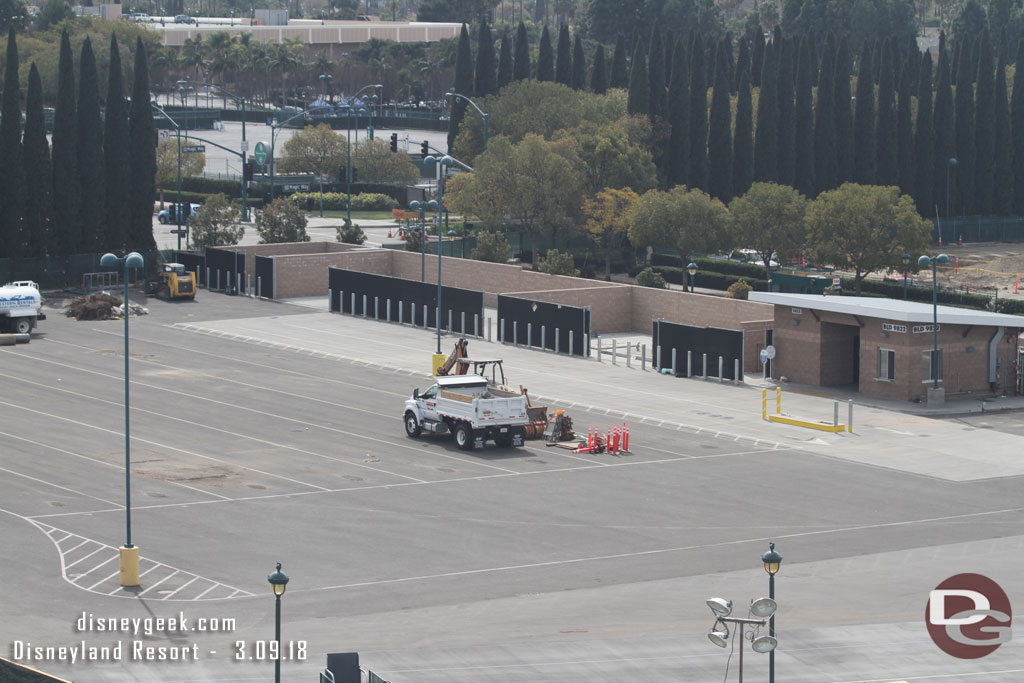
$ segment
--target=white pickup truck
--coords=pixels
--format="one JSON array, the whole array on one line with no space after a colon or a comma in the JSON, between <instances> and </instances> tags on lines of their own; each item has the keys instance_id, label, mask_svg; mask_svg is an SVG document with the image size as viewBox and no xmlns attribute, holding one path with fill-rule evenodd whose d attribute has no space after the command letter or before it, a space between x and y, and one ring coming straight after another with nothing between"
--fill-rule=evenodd
<instances>
[{"instance_id":1,"label":"white pickup truck","mask_svg":"<svg viewBox=\"0 0 1024 683\"><path fill-rule=\"evenodd\" d=\"M6 331L19 334L29 333L36 325L37 321L45 319L45 315L42 311L42 300L38 285L31 281L18 281L5 284L0 289L0 331Z\"/></svg>"},{"instance_id":2,"label":"white pickup truck","mask_svg":"<svg viewBox=\"0 0 1024 683\"><path fill-rule=\"evenodd\" d=\"M527 399L525 395L503 390L489 385L487 379L478 375L437 376L436 383L423 392L415 389L411 398L405 402L404 425L409 438L418 438L423 431L437 434L451 432L459 448L466 450L483 447L485 440L494 440L499 447L523 446L524 426L528 424Z\"/></svg>"}]
</instances>

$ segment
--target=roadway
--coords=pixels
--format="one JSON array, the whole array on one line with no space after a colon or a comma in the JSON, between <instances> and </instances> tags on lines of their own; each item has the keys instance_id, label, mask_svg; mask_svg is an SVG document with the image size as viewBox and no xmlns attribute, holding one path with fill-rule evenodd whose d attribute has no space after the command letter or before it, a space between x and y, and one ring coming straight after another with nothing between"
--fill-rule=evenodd
<instances>
[{"instance_id":1,"label":"roadway","mask_svg":"<svg viewBox=\"0 0 1024 683\"><path fill-rule=\"evenodd\" d=\"M922 624L928 592L949 575L970 570L996 579L1014 602L1023 596L1019 436L874 409L861 411L855 435L816 435L759 421L759 390L663 377L631 368L470 341L470 356L505 357L512 382L526 384L538 399L568 409L578 427L631 423L631 455L580 455L530 442L523 449L459 452L448 438L407 439L401 424L402 402L415 387L425 388L432 332L205 291L192 303L147 302L150 314L131 321L133 540L142 549L143 586L134 592L117 586L115 548L124 541L122 322L76 322L52 311L29 346L0 347L4 376L0 501L5 617L0 624L0 644L100 645L136 637L74 629L80 614L122 618L184 615L195 628L199 618L236 619L230 632L158 634L138 639L149 645L198 651L198 661L33 662L37 667L84 682L271 681L272 664L246 659L273 634L273 599L266 578L279 560L292 579L282 600L283 640L305 641L306 660L283 663L284 681L314 681L327 652L359 651L362 664L395 683L542 681L721 680L730 654L709 644L706 598L717 594L741 605L768 589L759 558L773 540L785 558L778 580L778 680L796 683L887 681L1019 682L1024 671L1024 650L1015 640L982 660L953 660L933 646ZM767 659L746 651L746 680L767 681ZM825 404L795 397L791 409L817 410ZM234 661L237 640L246 643L242 661Z\"/></svg>"}]
</instances>

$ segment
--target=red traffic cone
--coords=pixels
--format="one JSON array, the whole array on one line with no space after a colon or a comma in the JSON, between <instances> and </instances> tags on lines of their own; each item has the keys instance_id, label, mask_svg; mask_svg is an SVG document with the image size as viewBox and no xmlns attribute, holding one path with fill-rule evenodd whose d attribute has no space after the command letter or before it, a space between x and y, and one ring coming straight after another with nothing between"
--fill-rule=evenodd
<instances>
[{"instance_id":1,"label":"red traffic cone","mask_svg":"<svg viewBox=\"0 0 1024 683\"><path fill-rule=\"evenodd\" d=\"M629 450L629 438L630 430L628 424L623 423L623 440L622 451L628 454Z\"/></svg>"},{"instance_id":2,"label":"red traffic cone","mask_svg":"<svg viewBox=\"0 0 1024 683\"><path fill-rule=\"evenodd\" d=\"M388 238L392 238L393 237L391 228L389 228Z\"/></svg>"}]
</instances>

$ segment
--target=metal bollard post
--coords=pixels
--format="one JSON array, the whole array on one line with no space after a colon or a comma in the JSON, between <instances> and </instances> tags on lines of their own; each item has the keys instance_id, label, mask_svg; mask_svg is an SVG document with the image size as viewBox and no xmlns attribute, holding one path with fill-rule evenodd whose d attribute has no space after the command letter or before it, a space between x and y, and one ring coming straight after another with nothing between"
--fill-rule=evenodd
<instances>
[{"instance_id":1,"label":"metal bollard post","mask_svg":"<svg viewBox=\"0 0 1024 683\"><path fill-rule=\"evenodd\" d=\"M546 350L546 326L542 324L541 329L541 344L540 346L541 350Z\"/></svg>"},{"instance_id":2,"label":"metal bollard post","mask_svg":"<svg viewBox=\"0 0 1024 683\"><path fill-rule=\"evenodd\" d=\"M379 297L374 295L374 316L375 320L379 320Z\"/></svg>"},{"instance_id":3,"label":"metal bollard post","mask_svg":"<svg viewBox=\"0 0 1024 683\"><path fill-rule=\"evenodd\" d=\"M333 300L334 302L333 294L333 290L329 288L328 292L329 296L328 303L328 308L329 312L333 312Z\"/></svg>"},{"instance_id":4,"label":"metal bollard post","mask_svg":"<svg viewBox=\"0 0 1024 683\"><path fill-rule=\"evenodd\" d=\"M833 427L838 427L839 406L839 402L834 400L834 416Z\"/></svg>"},{"instance_id":5,"label":"metal bollard post","mask_svg":"<svg viewBox=\"0 0 1024 683\"><path fill-rule=\"evenodd\" d=\"M237 272L236 277L236 294L240 294L242 291L242 274Z\"/></svg>"},{"instance_id":6,"label":"metal bollard post","mask_svg":"<svg viewBox=\"0 0 1024 683\"><path fill-rule=\"evenodd\" d=\"M423 326L424 328L428 327L429 317L429 308L427 304L423 304Z\"/></svg>"},{"instance_id":7,"label":"metal bollard post","mask_svg":"<svg viewBox=\"0 0 1024 683\"><path fill-rule=\"evenodd\" d=\"M368 297L365 293L362 297L363 318L367 318L368 316L367 305Z\"/></svg>"},{"instance_id":8,"label":"metal bollard post","mask_svg":"<svg viewBox=\"0 0 1024 683\"><path fill-rule=\"evenodd\" d=\"M612 338L612 364L617 366L617 340Z\"/></svg>"},{"instance_id":9,"label":"metal bollard post","mask_svg":"<svg viewBox=\"0 0 1024 683\"><path fill-rule=\"evenodd\" d=\"M518 347L518 337L517 331L518 324L517 326L518 321L513 320L513 345Z\"/></svg>"},{"instance_id":10,"label":"metal bollard post","mask_svg":"<svg viewBox=\"0 0 1024 683\"><path fill-rule=\"evenodd\" d=\"M570 330L568 340L568 353L571 358L574 354L574 334L573 330Z\"/></svg>"},{"instance_id":11,"label":"metal bollard post","mask_svg":"<svg viewBox=\"0 0 1024 683\"><path fill-rule=\"evenodd\" d=\"M646 371L646 344L641 344L641 355L642 371Z\"/></svg>"},{"instance_id":12,"label":"metal bollard post","mask_svg":"<svg viewBox=\"0 0 1024 683\"><path fill-rule=\"evenodd\" d=\"M662 366L662 348L660 344L656 347L656 370L660 373Z\"/></svg>"},{"instance_id":13,"label":"metal bollard post","mask_svg":"<svg viewBox=\"0 0 1024 683\"><path fill-rule=\"evenodd\" d=\"M555 327L555 341L554 350L556 354L560 352L560 328Z\"/></svg>"},{"instance_id":14,"label":"metal bollard post","mask_svg":"<svg viewBox=\"0 0 1024 683\"><path fill-rule=\"evenodd\" d=\"M490 342L492 341L492 319L488 317L486 321L487 321L487 341Z\"/></svg>"},{"instance_id":15,"label":"metal bollard post","mask_svg":"<svg viewBox=\"0 0 1024 683\"><path fill-rule=\"evenodd\" d=\"M724 361L723 356L719 355L719 361L718 365L719 369L718 374L718 379L721 384L723 381L723 373Z\"/></svg>"},{"instance_id":16,"label":"metal bollard post","mask_svg":"<svg viewBox=\"0 0 1024 683\"><path fill-rule=\"evenodd\" d=\"M219 291L222 289L221 284L221 271L218 267L217 271L217 285L216 289Z\"/></svg>"},{"instance_id":17,"label":"metal bollard post","mask_svg":"<svg viewBox=\"0 0 1024 683\"><path fill-rule=\"evenodd\" d=\"M402 301L398 301L398 323L401 325L403 322L403 311L404 307Z\"/></svg>"},{"instance_id":18,"label":"metal bollard post","mask_svg":"<svg viewBox=\"0 0 1024 683\"><path fill-rule=\"evenodd\" d=\"M677 376L677 349L673 347L672 352L672 363L671 367L673 376Z\"/></svg>"},{"instance_id":19,"label":"metal bollard post","mask_svg":"<svg viewBox=\"0 0 1024 683\"><path fill-rule=\"evenodd\" d=\"M603 362L603 354L602 339L598 338L597 348L598 352L598 362Z\"/></svg>"},{"instance_id":20,"label":"metal bollard post","mask_svg":"<svg viewBox=\"0 0 1024 683\"><path fill-rule=\"evenodd\" d=\"M532 323L527 323L527 339L526 344L527 348L532 348Z\"/></svg>"},{"instance_id":21,"label":"metal bollard post","mask_svg":"<svg viewBox=\"0 0 1024 683\"><path fill-rule=\"evenodd\" d=\"M767 389L762 389L762 420L767 420Z\"/></svg>"},{"instance_id":22,"label":"metal bollard post","mask_svg":"<svg viewBox=\"0 0 1024 683\"><path fill-rule=\"evenodd\" d=\"M410 304L411 317L410 322L411 326L416 327L416 308L414 303Z\"/></svg>"},{"instance_id":23,"label":"metal bollard post","mask_svg":"<svg viewBox=\"0 0 1024 683\"><path fill-rule=\"evenodd\" d=\"M776 414L781 414L781 387L777 387L776 392Z\"/></svg>"},{"instance_id":24,"label":"metal bollard post","mask_svg":"<svg viewBox=\"0 0 1024 683\"><path fill-rule=\"evenodd\" d=\"M356 295L353 291L350 296L351 304L350 312L353 316L356 315Z\"/></svg>"},{"instance_id":25,"label":"metal bollard post","mask_svg":"<svg viewBox=\"0 0 1024 683\"><path fill-rule=\"evenodd\" d=\"M583 340L583 358L590 358L590 334L586 333Z\"/></svg>"},{"instance_id":26,"label":"metal bollard post","mask_svg":"<svg viewBox=\"0 0 1024 683\"><path fill-rule=\"evenodd\" d=\"M626 348L626 366L631 368L631 361L632 349L632 345L627 343Z\"/></svg>"},{"instance_id":27,"label":"metal bollard post","mask_svg":"<svg viewBox=\"0 0 1024 683\"><path fill-rule=\"evenodd\" d=\"M211 283L210 274L210 267L206 267L206 273L205 284L207 289L210 290L210 281Z\"/></svg>"},{"instance_id":28,"label":"metal bollard post","mask_svg":"<svg viewBox=\"0 0 1024 683\"><path fill-rule=\"evenodd\" d=\"M448 311L448 316L447 331L450 332L453 330L452 320L453 322L453 312L450 308Z\"/></svg>"},{"instance_id":29,"label":"metal bollard post","mask_svg":"<svg viewBox=\"0 0 1024 683\"><path fill-rule=\"evenodd\" d=\"M852 399L848 399L848 418L847 431L852 434L853 431L853 403Z\"/></svg>"},{"instance_id":30,"label":"metal bollard post","mask_svg":"<svg viewBox=\"0 0 1024 683\"><path fill-rule=\"evenodd\" d=\"M499 342L505 344L505 319L499 319Z\"/></svg>"},{"instance_id":31,"label":"metal bollard post","mask_svg":"<svg viewBox=\"0 0 1024 683\"><path fill-rule=\"evenodd\" d=\"M391 323L391 302L390 297L386 302L386 311L387 321Z\"/></svg>"},{"instance_id":32,"label":"metal bollard post","mask_svg":"<svg viewBox=\"0 0 1024 683\"><path fill-rule=\"evenodd\" d=\"M247 283L246 292L251 299L253 297L252 282L252 275L247 273Z\"/></svg>"},{"instance_id":33,"label":"metal bollard post","mask_svg":"<svg viewBox=\"0 0 1024 683\"><path fill-rule=\"evenodd\" d=\"M739 359L734 359L734 382L737 384L744 382L740 371L740 363Z\"/></svg>"},{"instance_id":34,"label":"metal bollard post","mask_svg":"<svg viewBox=\"0 0 1024 683\"><path fill-rule=\"evenodd\" d=\"M707 353L702 353L703 373L703 379L706 380L708 375L707 374Z\"/></svg>"},{"instance_id":35,"label":"metal bollard post","mask_svg":"<svg viewBox=\"0 0 1024 683\"><path fill-rule=\"evenodd\" d=\"M692 350L687 350L687 378L692 378Z\"/></svg>"},{"instance_id":36,"label":"metal bollard post","mask_svg":"<svg viewBox=\"0 0 1024 683\"><path fill-rule=\"evenodd\" d=\"M466 316L465 311L462 311L460 317L460 334L465 336L466 330L465 331Z\"/></svg>"}]
</instances>

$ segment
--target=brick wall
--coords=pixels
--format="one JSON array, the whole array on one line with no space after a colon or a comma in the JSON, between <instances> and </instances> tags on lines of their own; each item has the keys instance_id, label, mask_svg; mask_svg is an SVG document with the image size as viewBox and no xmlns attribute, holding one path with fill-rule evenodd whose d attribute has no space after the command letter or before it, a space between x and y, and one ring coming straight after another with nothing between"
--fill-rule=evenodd
<instances>
[{"instance_id":1,"label":"brick wall","mask_svg":"<svg viewBox=\"0 0 1024 683\"><path fill-rule=\"evenodd\" d=\"M392 250L362 250L353 252L333 251L325 253L313 253L275 256L275 298L282 299L312 296L326 296L328 289L328 267L333 266L363 272L387 274L391 267Z\"/></svg>"},{"instance_id":2,"label":"brick wall","mask_svg":"<svg viewBox=\"0 0 1024 683\"><path fill-rule=\"evenodd\" d=\"M651 323L656 317L689 325L705 325L718 328L738 330L743 322L771 320L773 316L772 306L768 304L701 294L692 294L675 290L663 290L633 286L632 309L629 329L646 331L651 329Z\"/></svg>"},{"instance_id":3,"label":"brick wall","mask_svg":"<svg viewBox=\"0 0 1024 683\"><path fill-rule=\"evenodd\" d=\"M633 286L621 284L613 287L608 286L528 292L507 292L508 295L540 301L579 307L591 306L591 328L593 332L618 331L629 330L624 324L629 322L631 314L630 310L633 291Z\"/></svg>"}]
</instances>

